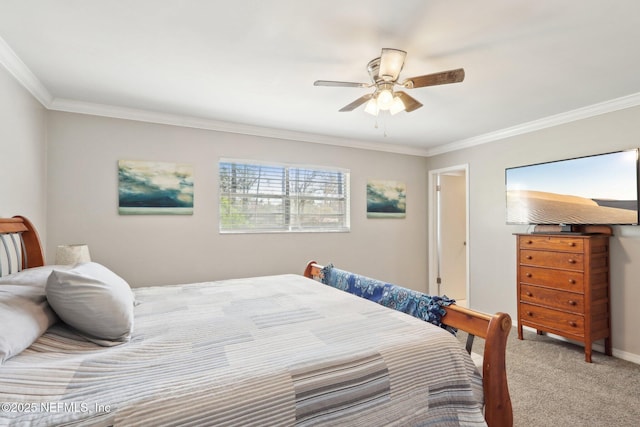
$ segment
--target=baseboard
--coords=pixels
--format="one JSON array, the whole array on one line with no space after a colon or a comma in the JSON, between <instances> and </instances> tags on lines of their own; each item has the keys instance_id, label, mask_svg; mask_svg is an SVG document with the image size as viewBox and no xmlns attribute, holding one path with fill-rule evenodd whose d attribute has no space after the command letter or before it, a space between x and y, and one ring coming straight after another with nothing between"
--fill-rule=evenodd
<instances>
[{"instance_id":1,"label":"baseboard","mask_svg":"<svg viewBox=\"0 0 640 427\"><path fill-rule=\"evenodd\" d=\"M640 355L635 354L627 352L613 348L612 350L613 356L621 359L627 361L640 365ZM604 351L604 347L602 347L602 351Z\"/></svg>"},{"instance_id":2,"label":"baseboard","mask_svg":"<svg viewBox=\"0 0 640 427\"><path fill-rule=\"evenodd\" d=\"M613 348L612 353L614 357L640 365L640 355ZM567 342L584 347L584 343L568 339L567 338L550 333L545 332L545 336L562 341ZM603 344L595 343L592 345L592 349L603 354L605 350ZM536 333L536 329L525 326L522 328L531 332Z\"/></svg>"}]
</instances>

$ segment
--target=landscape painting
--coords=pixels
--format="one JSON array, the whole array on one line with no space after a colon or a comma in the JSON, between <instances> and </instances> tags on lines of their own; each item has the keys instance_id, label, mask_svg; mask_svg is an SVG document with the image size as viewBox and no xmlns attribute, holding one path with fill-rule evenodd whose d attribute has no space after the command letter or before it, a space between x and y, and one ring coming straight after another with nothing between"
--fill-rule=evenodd
<instances>
[{"instance_id":1,"label":"landscape painting","mask_svg":"<svg viewBox=\"0 0 640 427\"><path fill-rule=\"evenodd\" d=\"M397 181L369 180L367 183L367 218L406 218L406 187L405 183Z\"/></svg>"},{"instance_id":2,"label":"landscape painting","mask_svg":"<svg viewBox=\"0 0 640 427\"><path fill-rule=\"evenodd\" d=\"M129 160L119 160L118 165L119 189L119 213L123 215L146 215L151 214L174 215L193 215L194 192L193 169L191 164Z\"/></svg>"}]
</instances>

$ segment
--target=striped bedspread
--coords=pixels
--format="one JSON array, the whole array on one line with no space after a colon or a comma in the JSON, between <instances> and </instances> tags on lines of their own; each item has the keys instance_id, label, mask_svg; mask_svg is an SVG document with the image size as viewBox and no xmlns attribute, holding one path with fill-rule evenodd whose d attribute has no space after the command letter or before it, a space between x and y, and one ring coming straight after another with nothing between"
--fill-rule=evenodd
<instances>
[{"instance_id":1,"label":"striped bedspread","mask_svg":"<svg viewBox=\"0 0 640 427\"><path fill-rule=\"evenodd\" d=\"M83 340L59 323L53 327L26 351L0 365L0 425L93 425L293 426L320 425L358 426L485 425L482 413L482 383L472 361L450 333L420 320L297 275L280 275L197 284L136 288L135 328L131 343L105 348Z\"/></svg>"}]
</instances>

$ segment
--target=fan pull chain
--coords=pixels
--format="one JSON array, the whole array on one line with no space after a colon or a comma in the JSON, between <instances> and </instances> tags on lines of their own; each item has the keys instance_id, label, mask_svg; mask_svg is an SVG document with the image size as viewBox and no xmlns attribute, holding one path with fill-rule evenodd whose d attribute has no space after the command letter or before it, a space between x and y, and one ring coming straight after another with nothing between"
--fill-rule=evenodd
<instances>
[{"instance_id":1,"label":"fan pull chain","mask_svg":"<svg viewBox=\"0 0 640 427\"><path fill-rule=\"evenodd\" d=\"M386 138L388 136L387 133L387 124L386 120L382 120L383 136L384 137ZM379 124L378 120L379 116L376 116L374 120L374 127L375 129L379 129Z\"/></svg>"},{"instance_id":2,"label":"fan pull chain","mask_svg":"<svg viewBox=\"0 0 640 427\"><path fill-rule=\"evenodd\" d=\"M387 124L386 115L381 116L383 117L377 117L376 120L376 128L378 128L377 123L377 119L380 119L383 131L383 137L387 138Z\"/></svg>"}]
</instances>

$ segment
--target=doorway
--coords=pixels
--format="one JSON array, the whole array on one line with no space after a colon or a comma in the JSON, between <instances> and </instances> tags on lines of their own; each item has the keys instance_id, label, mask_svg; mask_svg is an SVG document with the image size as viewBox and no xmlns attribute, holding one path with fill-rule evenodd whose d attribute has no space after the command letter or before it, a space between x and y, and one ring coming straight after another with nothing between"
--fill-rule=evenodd
<instances>
[{"instance_id":1,"label":"doorway","mask_svg":"<svg viewBox=\"0 0 640 427\"><path fill-rule=\"evenodd\" d=\"M429 175L429 293L435 295L446 295L455 300L460 306L469 306L469 241L468 164L430 171Z\"/></svg>"}]
</instances>

